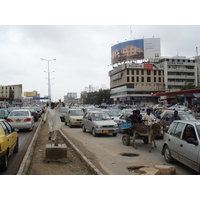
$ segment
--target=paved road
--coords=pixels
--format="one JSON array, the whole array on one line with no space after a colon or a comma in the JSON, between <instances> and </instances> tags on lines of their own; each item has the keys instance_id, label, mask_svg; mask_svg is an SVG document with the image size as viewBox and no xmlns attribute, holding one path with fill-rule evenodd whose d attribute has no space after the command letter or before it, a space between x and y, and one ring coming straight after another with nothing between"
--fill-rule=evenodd
<instances>
[{"instance_id":1,"label":"paved road","mask_svg":"<svg viewBox=\"0 0 200 200\"><path fill-rule=\"evenodd\" d=\"M66 135L72 139L74 144L83 151L85 149L94 154L97 160L101 166L108 174L117 175L123 175L138 174L133 170L128 170L129 167L133 168L134 167L141 166L154 167L155 165L171 165L165 161L163 156L161 154L162 143L162 139L156 140L157 148L152 150L152 154L148 152L148 148L146 144L144 144L142 140L136 140L137 147L136 151L132 146L124 146L122 143L122 134L118 134L115 138L111 135L102 135L94 138L90 132L83 133L81 128L75 127L77 128L70 128L63 124L62 129ZM178 162L171 164L176 167L177 174L184 175L193 175L198 174L192 170ZM126 156L122 156L123 153L131 153L139 156L130 157Z\"/></svg>"},{"instance_id":2,"label":"paved road","mask_svg":"<svg viewBox=\"0 0 200 200\"><path fill-rule=\"evenodd\" d=\"M39 122L35 122L35 126L33 130L31 131L21 130L18 132L19 138L19 149L18 153L14 154L12 154L9 158L8 164L8 168L7 170L3 172L2 170L0 173L0 175L16 175L18 171L25 154L31 141L35 131L37 129L38 123Z\"/></svg>"}]
</instances>

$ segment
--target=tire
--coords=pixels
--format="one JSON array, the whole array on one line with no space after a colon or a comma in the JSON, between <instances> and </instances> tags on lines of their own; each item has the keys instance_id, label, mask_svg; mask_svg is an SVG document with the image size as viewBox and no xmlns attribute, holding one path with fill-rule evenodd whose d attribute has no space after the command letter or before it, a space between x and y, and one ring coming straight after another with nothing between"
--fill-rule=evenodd
<instances>
[{"instance_id":1,"label":"tire","mask_svg":"<svg viewBox=\"0 0 200 200\"><path fill-rule=\"evenodd\" d=\"M15 147L13 151L13 153L18 153L19 147L18 139L17 138L17 142Z\"/></svg>"},{"instance_id":2,"label":"tire","mask_svg":"<svg viewBox=\"0 0 200 200\"><path fill-rule=\"evenodd\" d=\"M116 135L117 137L117 133L113 133L114 138Z\"/></svg>"},{"instance_id":3,"label":"tire","mask_svg":"<svg viewBox=\"0 0 200 200\"><path fill-rule=\"evenodd\" d=\"M130 144L130 136L127 134L126 134L122 136L122 142L125 146L129 146Z\"/></svg>"},{"instance_id":4,"label":"tire","mask_svg":"<svg viewBox=\"0 0 200 200\"><path fill-rule=\"evenodd\" d=\"M164 157L166 161L166 162L171 163L175 160L172 158L170 150L168 146L166 145L164 148Z\"/></svg>"},{"instance_id":5,"label":"tire","mask_svg":"<svg viewBox=\"0 0 200 200\"><path fill-rule=\"evenodd\" d=\"M92 134L95 138L97 135L94 127L92 130Z\"/></svg>"},{"instance_id":6,"label":"tire","mask_svg":"<svg viewBox=\"0 0 200 200\"><path fill-rule=\"evenodd\" d=\"M4 157L4 161L0 167L1 172L2 171L6 171L8 167L8 156L6 151L6 155Z\"/></svg>"},{"instance_id":7,"label":"tire","mask_svg":"<svg viewBox=\"0 0 200 200\"><path fill-rule=\"evenodd\" d=\"M86 132L86 130L84 125L82 125L82 132Z\"/></svg>"}]
</instances>

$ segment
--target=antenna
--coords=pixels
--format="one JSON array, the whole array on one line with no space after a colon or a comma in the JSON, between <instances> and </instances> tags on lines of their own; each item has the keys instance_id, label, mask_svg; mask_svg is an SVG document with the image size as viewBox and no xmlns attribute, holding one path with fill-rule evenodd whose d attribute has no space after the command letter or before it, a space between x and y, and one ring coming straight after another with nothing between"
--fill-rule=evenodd
<instances>
[{"instance_id":1,"label":"antenna","mask_svg":"<svg viewBox=\"0 0 200 200\"><path fill-rule=\"evenodd\" d=\"M132 40L132 26L130 26L130 40Z\"/></svg>"}]
</instances>

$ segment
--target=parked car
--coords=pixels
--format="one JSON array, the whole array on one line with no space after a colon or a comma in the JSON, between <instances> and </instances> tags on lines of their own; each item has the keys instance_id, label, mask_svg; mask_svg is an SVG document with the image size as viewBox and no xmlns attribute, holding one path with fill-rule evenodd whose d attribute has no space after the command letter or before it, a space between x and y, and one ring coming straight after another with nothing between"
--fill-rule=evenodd
<instances>
[{"instance_id":1,"label":"parked car","mask_svg":"<svg viewBox=\"0 0 200 200\"><path fill-rule=\"evenodd\" d=\"M67 112L69 109L70 108L65 107L61 107L60 112L59 110L60 114L60 118L62 122L65 122L65 116Z\"/></svg>"},{"instance_id":2,"label":"parked car","mask_svg":"<svg viewBox=\"0 0 200 200\"><path fill-rule=\"evenodd\" d=\"M0 119L6 119L8 115L8 111L5 109L0 109Z\"/></svg>"},{"instance_id":3,"label":"parked car","mask_svg":"<svg viewBox=\"0 0 200 200\"><path fill-rule=\"evenodd\" d=\"M93 136L96 137L98 133L99 134L111 133L114 136L116 136L119 131L118 124L112 120L108 114L101 111L102 112L96 111L91 111L84 114L82 121L82 131L85 132L87 131L85 130L91 131Z\"/></svg>"},{"instance_id":4,"label":"parked car","mask_svg":"<svg viewBox=\"0 0 200 200\"><path fill-rule=\"evenodd\" d=\"M171 124L171 120L170 120L174 113L174 110L167 110L162 113L161 114L159 118L163 126L163 131L165 132L170 124ZM196 120L195 116L192 114L190 114L187 112L178 111L178 115L180 116L181 120Z\"/></svg>"},{"instance_id":5,"label":"parked car","mask_svg":"<svg viewBox=\"0 0 200 200\"><path fill-rule=\"evenodd\" d=\"M164 135L163 142L163 146L161 154L164 155L165 160L170 163L173 162L174 159L182 163L191 168L199 173L200 173L200 121L198 120L176 120L170 125L168 131ZM187 132L186 134L187 129L189 129L194 133L193 137L187 137Z\"/></svg>"},{"instance_id":6,"label":"parked car","mask_svg":"<svg viewBox=\"0 0 200 200\"><path fill-rule=\"evenodd\" d=\"M22 129L27 129L32 130L34 126L34 118L29 110L19 109L21 110L15 110L11 111L11 113L9 114L7 119L5 120L10 123L10 124L13 128Z\"/></svg>"},{"instance_id":7,"label":"parked car","mask_svg":"<svg viewBox=\"0 0 200 200\"><path fill-rule=\"evenodd\" d=\"M119 118L115 118L114 121L118 124L126 122L128 117L133 113L127 113L125 114L120 114Z\"/></svg>"},{"instance_id":8,"label":"parked car","mask_svg":"<svg viewBox=\"0 0 200 200\"><path fill-rule=\"evenodd\" d=\"M8 122L2 119L0 121L0 170L5 171L8 167L8 157L13 153L17 153L19 148L18 145L19 145L18 140L19 142L17 130L12 128Z\"/></svg>"},{"instance_id":9,"label":"parked car","mask_svg":"<svg viewBox=\"0 0 200 200\"><path fill-rule=\"evenodd\" d=\"M73 126L81 126L81 124L84 113L82 109L69 109L66 114L65 117L65 125L67 125L68 124L70 128Z\"/></svg>"}]
</instances>

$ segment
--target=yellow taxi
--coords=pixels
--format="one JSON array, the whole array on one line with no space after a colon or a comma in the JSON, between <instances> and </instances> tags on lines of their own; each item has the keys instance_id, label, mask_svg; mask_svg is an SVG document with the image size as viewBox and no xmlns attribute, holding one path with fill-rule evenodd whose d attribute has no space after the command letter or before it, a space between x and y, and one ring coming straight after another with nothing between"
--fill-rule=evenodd
<instances>
[{"instance_id":1,"label":"yellow taxi","mask_svg":"<svg viewBox=\"0 0 200 200\"><path fill-rule=\"evenodd\" d=\"M18 136L17 129L13 129L8 122L3 119L0 119L0 170L5 171L8 167L8 157L13 153L17 153L18 151L18 140L19 142Z\"/></svg>"}]
</instances>

